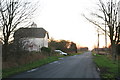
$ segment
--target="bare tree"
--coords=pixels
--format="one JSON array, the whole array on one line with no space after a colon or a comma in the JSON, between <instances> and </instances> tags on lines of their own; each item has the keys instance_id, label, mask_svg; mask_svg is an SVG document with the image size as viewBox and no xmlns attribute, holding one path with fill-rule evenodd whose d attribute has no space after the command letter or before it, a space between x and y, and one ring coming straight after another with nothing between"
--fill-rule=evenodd
<instances>
[{"instance_id":1,"label":"bare tree","mask_svg":"<svg viewBox=\"0 0 120 80\"><path fill-rule=\"evenodd\" d=\"M9 43L9 41L11 37L11 36L16 29L18 29L18 28L21 24L23 28L25 26L22 24L27 24L29 22L30 18L32 18L33 13L37 8L35 5L37 4L32 4L31 2L27 2L23 0L0 0L0 27L2 31L3 36L1 37L1 41L2 40L4 44L4 48L6 48L5 52L3 53L6 53L7 47Z\"/></svg>"},{"instance_id":2,"label":"bare tree","mask_svg":"<svg viewBox=\"0 0 120 80\"><path fill-rule=\"evenodd\" d=\"M118 2L117 4L116 0L112 1L114 0L109 0L106 4L101 0L99 0L99 5L98 3L99 8L99 12L103 13L102 14L98 13L99 14L95 13L93 13L91 14L95 16L94 17L101 19L102 22L99 21L99 22L95 20L89 18L84 15L83 16L89 21L104 31L106 35L107 34L109 36L111 43L111 52L113 56L113 57L115 60L117 55L116 48L117 45L120 41L120 23L118 23ZM104 28L103 29L103 24L105 27L105 24L107 28L108 26L108 29ZM102 23L103 22L104 22L106 23ZM100 25L102 24L102 26Z\"/></svg>"}]
</instances>

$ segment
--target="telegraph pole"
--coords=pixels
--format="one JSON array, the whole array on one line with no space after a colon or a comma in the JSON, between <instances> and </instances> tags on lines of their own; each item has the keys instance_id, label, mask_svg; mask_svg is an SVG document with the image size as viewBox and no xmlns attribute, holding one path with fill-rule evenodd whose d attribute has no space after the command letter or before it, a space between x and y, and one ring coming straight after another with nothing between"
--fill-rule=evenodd
<instances>
[{"instance_id":1,"label":"telegraph pole","mask_svg":"<svg viewBox=\"0 0 120 80\"><path fill-rule=\"evenodd\" d=\"M105 22L105 48L107 48L107 35L106 24L106 20Z\"/></svg>"},{"instance_id":2,"label":"telegraph pole","mask_svg":"<svg viewBox=\"0 0 120 80\"><path fill-rule=\"evenodd\" d=\"M100 33L99 35L99 29L97 29L98 37L98 42L97 51L99 55L99 37Z\"/></svg>"}]
</instances>

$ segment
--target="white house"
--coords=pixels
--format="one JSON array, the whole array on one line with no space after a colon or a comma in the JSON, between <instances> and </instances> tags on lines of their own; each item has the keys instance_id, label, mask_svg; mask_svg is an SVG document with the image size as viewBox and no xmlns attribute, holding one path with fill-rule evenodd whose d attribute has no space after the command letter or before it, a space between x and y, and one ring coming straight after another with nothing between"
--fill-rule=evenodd
<instances>
[{"instance_id":1,"label":"white house","mask_svg":"<svg viewBox=\"0 0 120 80\"><path fill-rule=\"evenodd\" d=\"M48 41L49 37L48 33L45 29L41 28L21 28L17 30L14 34L14 40L20 42L21 42L22 46L23 49L29 51L40 51L42 47L48 47Z\"/></svg>"},{"instance_id":2,"label":"white house","mask_svg":"<svg viewBox=\"0 0 120 80\"><path fill-rule=\"evenodd\" d=\"M118 3L118 22L120 22L120 0Z\"/></svg>"}]
</instances>

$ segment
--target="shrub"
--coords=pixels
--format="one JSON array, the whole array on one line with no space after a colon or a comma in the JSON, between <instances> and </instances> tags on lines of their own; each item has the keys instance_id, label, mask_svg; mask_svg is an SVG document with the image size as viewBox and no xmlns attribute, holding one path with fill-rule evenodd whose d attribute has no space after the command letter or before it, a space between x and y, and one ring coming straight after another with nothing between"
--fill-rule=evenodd
<instances>
[{"instance_id":1,"label":"shrub","mask_svg":"<svg viewBox=\"0 0 120 80\"><path fill-rule=\"evenodd\" d=\"M42 46L41 51L44 52L50 53L51 52L51 48L43 47Z\"/></svg>"}]
</instances>

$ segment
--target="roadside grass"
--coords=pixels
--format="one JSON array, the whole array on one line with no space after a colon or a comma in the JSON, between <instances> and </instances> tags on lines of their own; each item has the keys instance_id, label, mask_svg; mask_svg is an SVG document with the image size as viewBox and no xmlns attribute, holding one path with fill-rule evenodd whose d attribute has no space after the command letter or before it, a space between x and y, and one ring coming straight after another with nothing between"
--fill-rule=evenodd
<instances>
[{"instance_id":1,"label":"roadside grass","mask_svg":"<svg viewBox=\"0 0 120 80\"><path fill-rule=\"evenodd\" d=\"M16 67L9 68L7 69L3 69L2 72L2 78L6 78L19 73L22 72L36 68L41 66L52 62L55 61L59 60L60 57L67 57L62 55L61 55L59 56L54 56L46 57L46 58L35 61L28 64L24 64L20 66ZM73 53L68 56L79 55L82 53Z\"/></svg>"},{"instance_id":2,"label":"roadside grass","mask_svg":"<svg viewBox=\"0 0 120 80\"><path fill-rule=\"evenodd\" d=\"M26 71L31 69L36 68L49 63L54 61L58 60L59 57L64 57L62 56L50 56L52 57L47 57L47 58L36 61L35 61L31 63L22 65L17 67L13 67L8 69L3 69L2 72L2 78L5 78L18 73Z\"/></svg>"},{"instance_id":3,"label":"roadside grass","mask_svg":"<svg viewBox=\"0 0 120 80\"><path fill-rule=\"evenodd\" d=\"M67 56L70 56L79 55L83 53L84 52L79 52L81 53L72 53L71 55L71 53Z\"/></svg>"},{"instance_id":4,"label":"roadside grass","mask_svg":"<svg viewBox=\"0 0 120 80\"><path fill-rule=\"evenodd\" d=\"M114 61L106 56L107 55L100 55L93 53L94 57L93 59L96 64L100 69L100 74L101 78L115 78L120 77L120 73L118 71L119 66L118 68L119 62L118 61Z\"/></svg>"}]
</instances>

